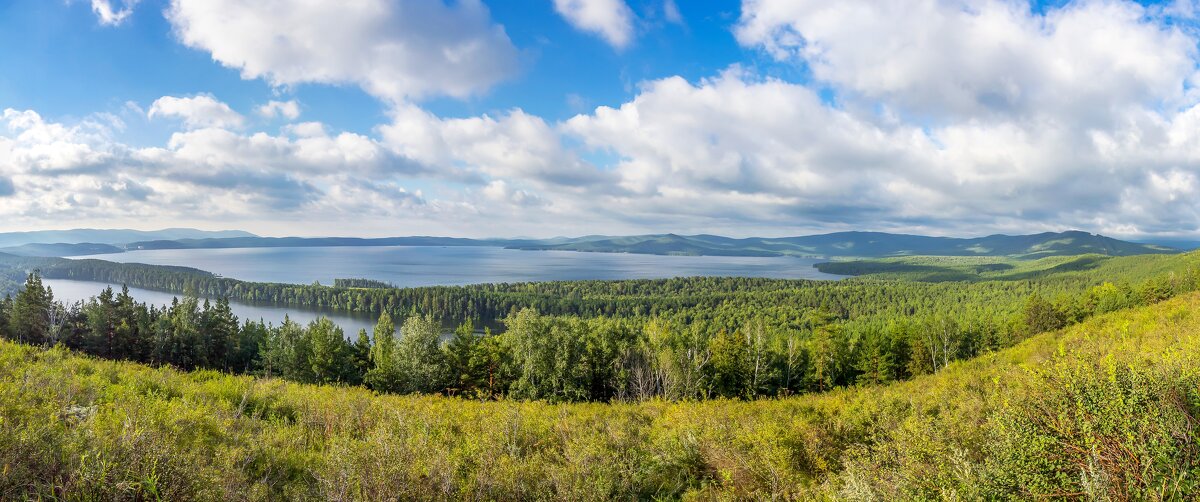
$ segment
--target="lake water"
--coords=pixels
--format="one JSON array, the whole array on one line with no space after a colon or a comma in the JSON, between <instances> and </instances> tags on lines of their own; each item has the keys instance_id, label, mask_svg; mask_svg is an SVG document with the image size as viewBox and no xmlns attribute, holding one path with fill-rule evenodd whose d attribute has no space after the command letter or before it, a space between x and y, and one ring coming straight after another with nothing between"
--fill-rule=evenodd
<instances>
[{"instance_id":1,"label":"lake water","mask_svg":"<svg viewBox=\"0 0 1200 502\"><path fill-rule=\"evenodd\" d=\"M278 326L283 322L285 316L300 324L306 324L322 316L327 317L343 329L347 337L354 339L357 335L359 329L366 329L368 333L372 332L377 316L369 314L335 311L239 302L230 300L231 311L242 321L248 320L261 321ZM55 299L66 304L87 300L99 294L106 287L111 287L118 293L121 289L121 285L96 282L59 279L43 279L43 283L52 289ZM173 299L182 295L130 287L130 293L136 301L159 306L171 305Z\"/></svg>"},{"instance_id":2,"label":"lake water","mask_svg":"<svg viewBox=\"0 0 1200 502\"><path fill-rule=\"evenodd\" d=\"M838 279L842 277L818 272L812 265L822 260L787 257L668 256L615 253L592 253L565 251L527 251L488 247L427 247L388 246L370 247L243 248L231 249L147 250L85 257L118 262L187 266L246 281L310 284L316 281L330 286L335 278L366 278L390 283L400 287L515 282L604 279L643 279L691 276L732 276L798 279Z\"/></svg>"},{"instance_id":3,"label":"lake water","mask_svg":"<svg viewBox=\"0 0 1200 502\"><path fill-rule=\"evenodd\" d=\"M744 257L674 256L558 251L526 251L489 247L340 247L149 250L82 257L118 262L186 266L245 281L308 284L315 282L331 285L336 278L364 278L382 281L401 287L535 281L608 279L642 279L690 276L733 276L802 279L838 279L842 277L819 272L811 266L821 260L786 257ZM362 328L372 331L376 315L231 301L231 309L241 319L261 320L277 325L287 316L300 323L306 323L320 316L330 317L351 338ZM119 292L121 285L58 279L44 279L59 300L69 302L84 300L96 295L109 285ZM131 287L131 294L137 301L158 305L169 305L176 294Z\"/></svg>"}]
</instances>

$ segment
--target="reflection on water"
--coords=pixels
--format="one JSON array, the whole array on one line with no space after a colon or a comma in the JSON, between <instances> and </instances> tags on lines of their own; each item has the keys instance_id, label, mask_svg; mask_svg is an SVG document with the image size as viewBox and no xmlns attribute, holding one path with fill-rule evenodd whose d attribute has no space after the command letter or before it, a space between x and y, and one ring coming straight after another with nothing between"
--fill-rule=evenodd
<instances>
[{"instance_id":1,"label":"reflection on water","mask_svg":"<svg viewBox=\"0 0 1200 502\"><path fill-rule=\"evenodd\" d=\"M356 337L359 330L364 328L371 334L377 317L372 314L354 313L235 301L230 300L231 311L242 321L248 320L261 321L269 324L280 325L286 316L297 323L306 324L322 316L327 317L343 329L347 337L352 339ZM99 294L105 287L111 287L119 293L121 285L98 282L57 279L43 279L43 283L52 289L55 299L67 304L86 300ZM173 299L182 295L137 288L129 288L130 293L136 301L159 306L169 306Z\"/></svg>"}]
</instances>

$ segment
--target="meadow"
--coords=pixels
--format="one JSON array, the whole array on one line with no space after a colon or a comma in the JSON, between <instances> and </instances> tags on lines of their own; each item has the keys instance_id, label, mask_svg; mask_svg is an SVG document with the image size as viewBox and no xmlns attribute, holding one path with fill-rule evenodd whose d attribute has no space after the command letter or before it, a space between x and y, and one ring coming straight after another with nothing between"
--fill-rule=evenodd
<instances>
[{"instance_id":1,"label":"meadow","mask_svg":"<svg viewBox=\"0 0 1200 502\"><path fill-rule=\"evenodd\" d=\"M664 499L1000 499L1071 498L1155 500L1189 498L1197 478L1196 414L1200 405L1200 296L1192 293L1153 305L1107 313L1063 330L1034 335L1012 347L950 364L936 373L886 385L866 385L789 398L625 403L550 403L535 401L477 401L437 396L381 395L360 387L306 384L206 370L190 372L94 358L64 350L0 341L0 497L105 500L190 499L309 500Z\"/></svg>"}]
</instances>

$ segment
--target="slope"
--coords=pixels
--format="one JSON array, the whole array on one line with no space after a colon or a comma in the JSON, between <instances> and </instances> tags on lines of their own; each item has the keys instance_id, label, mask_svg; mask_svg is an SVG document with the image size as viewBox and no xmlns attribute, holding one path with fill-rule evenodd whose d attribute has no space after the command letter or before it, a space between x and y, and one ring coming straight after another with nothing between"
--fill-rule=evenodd
<instances>
[{"instance_id":1,"label":"slope","mask_svg":"<svg viewBox=\"0 0 1200 502\"><path fill-rule=\"evenodd\" d=\"M1036 335L1013 348L949 366L937 374L887 386L858 388L790 399L667 403L549 405L535 402L479 402L437 397L379 396L360 389L292 384L277 380L150 368L0 342L0 498L49 497L112 499L444 499L823 498L873 499L1094 497L1115 499L1182 498L1194 491L1200 468L1196 414L1200 404L1200 296L1192 294L1149 307L1107 314L1064 331Z\"/></svg>"}]
</instances>

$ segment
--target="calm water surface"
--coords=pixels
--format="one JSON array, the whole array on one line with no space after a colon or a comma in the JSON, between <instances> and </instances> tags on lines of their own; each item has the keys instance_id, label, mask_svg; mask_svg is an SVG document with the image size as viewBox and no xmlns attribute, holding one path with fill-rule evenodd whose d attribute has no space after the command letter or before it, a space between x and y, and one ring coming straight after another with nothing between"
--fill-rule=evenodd
<instances>
[{"instance_id":1,"label":"calm water surface","mask_svg":"<svg viewBox=\"0 0 1200 502\"><path fill-rule=\"evenodd\" d=\"M736 276L799 279L837 279L841 276L820 273L811 266L821 260L786 257L754 257L670 256L560 251L526 251L489 247L340 247L150 250L85 257L118 262L186 266L245 281L308 284L316 282L330 286L335 278L364 278L382 281L401 287L537 281L611 279L642 279L690 276ZM304 324L321 316L329 317L353 338L361 327L371 331L376 315L231 301L231 309L241 319L261 320L278 326L286 316ZM96 295L109 285L119 292L121 285L86 281L46 279L57 299L68 302L84 300ZM169 305L176 294L131 287L131 294L137 301L158 305Z\"/></svg>"},{"instance_id":2,"label":"calm water surface","mask_svg":"<svg viewBox=\"0 0 1200 502\"><path fill-rule=\"evenodd\" d=\"M231 311L242 321L248 320L261 321L278 326L283 322L285 316L300 324L306 324L322 316L327 317L343 329L347 337L352 339L356 337L359 329L367 329L368 333L372 332L376 319L376 315L368 314L296 307L246 303L230 300ZM43 283L52 289L55 299L67 304L86 300L98 295L105 288L111 286L118 293L122 285L97 282L58 279L43 279ZM173 299L182 295L158 291L130 287L130 293L136 301L159 306L171 305Z\"/></svg>"},{"instance_id":3,"label":"calm water surface","mask_svg":"<svg viewBox=\"0 0 1200 502\"><path fill-rule=\"evenodd\" d=\"M381 247L238 248L234 249L150 250L87 257L118 262L187 266L246 281L306 284L317 282L328 285L336 278L365 278L388 282L400 287L536 281L607 279L642 279L693 276L734 276L803 279L837 279L841 277L820 272L811 266L822 260L787 257L666 256L614 253L592 253L565 251L526 251L489 247L426 247L389 246Z\"/></svg>"}]
</instances>

